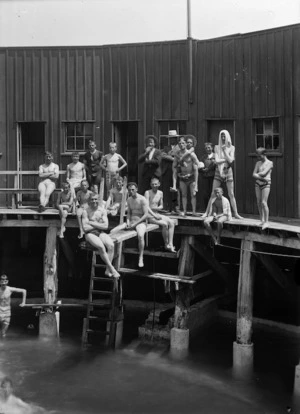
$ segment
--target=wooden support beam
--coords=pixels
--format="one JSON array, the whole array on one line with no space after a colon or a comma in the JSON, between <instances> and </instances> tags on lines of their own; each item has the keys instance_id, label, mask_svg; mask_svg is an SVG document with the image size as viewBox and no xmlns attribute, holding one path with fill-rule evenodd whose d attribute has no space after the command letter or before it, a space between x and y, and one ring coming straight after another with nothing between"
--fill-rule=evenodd
<instances>
[{"instance_id":1,"label":"wooden support beam","mask_svg":"<svg viewBox=\"0 0 300 414\"><path fill-rule=\"evenodd\" d=\"M175 253L166 251L153 250L145 249L144 252L144 256L154 256L166 258L170 258L175 259L179 257L180 250ZM137 255L139 254L139 250L135 248L124 248L123 251L124 254L132 254Z\"/></svg>"},{"instance_id":2,"label":"wooden support beam","mask_svg":"<svg viewBox=\"0 0 300 414\"><path fill-rule=\"evenodd\" d=\"M231 289L233 285L232 279L231 279L229 274L225 267L220 264L212 255L211 251L205 246L201 244L198 240L193 241L195 242L191 246L195 251L198 254L204 259L211 269L217 273L224 281L227 286Z\"/></svg>"},{"instance_id":3,"label":"wooden support beam","mask_svg":"<svg viewBox=\"0 0 300 414\"><path fill-rule=\"evenodd\" d=\"M268 272L271 277L275 282L275 283L283 289L285 294L287 295L290 300L293 296L292 293L293 285L289 281L288 277L284 274L280 268L271 257L266 255L255 253L255 257L260 261Z\"/></svg>"},{"instance_id":4,"label":"wooden support beam","mask_svg":"<svg viewBox=\"0 0 300 414\"><path fill-rule=\"evenodd\" d=\"M57 296L57 287L58 283L57 278L57 250L56 246L57 238L57 234L58 228L52 227L48 227L46 234L46 240L44 258L44 293L45 303L52 304L56 302Z\"/></svg>"},{"instance_id":5,"label":"wooden support beam","mask_svg":"<svg viewBox=\"0 0 300 414\"><path fill-rule=\"evenodd\" d=\"M223 240L227 238L231 239L250 240L261 243L274 245L293 249L300 250L300 239L297 232L289 233L291 235L287 238L279 237L275 235L260 233L251 232L250 230L246 230L248 231L238 229L236 231L224 228L222 231L222 238ZM206 230L198 226L181 226L181 225L175 228L175 234L200 235L207 236Z\"/></svg>"},{"instance_id":6,"label":"wooden support beam","mask_svg":"<svg viewBox=\"0 0 300 414\"><path fill-rule=\"evenodd\" d=\"M178 282L186 284L193 284L196 282L190 277L182 276L167 274L154 272L144 271L146 270L134 269L120 267L119 271L124 274L128 274L141 277L145 277L164 280L169 280L174 282Z\"/></svg>"},{"instance_id":7,"label":"wooden support beam","mask_svg":"<svg viewBox=\"0 0 300 414\"><path fill-rule=\"evenodd\" d=\"M188 309L190 302L193 297L193 292L190 286L188 288L182 289L176 289L174 319L174 328L184 329L187 327L187 323ZM194 236L183 236L181 242L179 261L178 268L178 273L179 277L186 275L192 278L194 271L194 263L195 253L191 246L193 246L195 242Z\"/></svg>"},{"instance_id":8,"label":"wooden support beam","mask_svg":"<svg viewBox=\"0 0 300 414\"><path fill-rule=\"evenodd\" d=\"M239 277L238 287L237 310L237 321L236 342L239 344L248 345L252 343L252 330L253 308L253 291L255 267L255 257L252 252L254 249L254 242L243 240L241 246Z\"/></svg>"}]
</instances>

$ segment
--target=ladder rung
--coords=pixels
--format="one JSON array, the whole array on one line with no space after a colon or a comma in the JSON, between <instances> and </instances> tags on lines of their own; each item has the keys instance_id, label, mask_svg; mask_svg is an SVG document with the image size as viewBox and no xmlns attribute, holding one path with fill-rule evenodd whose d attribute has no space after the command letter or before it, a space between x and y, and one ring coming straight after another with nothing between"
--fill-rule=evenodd
<instances>
[{"instance_id":1,"label":"ladder rung","mask_svg":"<svg viewBox=\"0 0 300 414\"><path fill-rule=\"evenodd\" d=\"M107 317L91 316L90 316L86 319L90 319L94 321L95 321L95 320L103 322L107 322L109 321L108 317L109 319L109 315L107 315Z\"/></svg>"},{"instance_id":2,"label":"ladder rung","mask_svg":"<svg viewBox=\"0 0 300 414\"><path fill-rule=\"evenodd\" d=\"M101 330L87 329L86 332L89 333L103 333L101 334L109 335L110 333L109 331L105 330Z\"/></svg>"},{"instance_id":3,"label":"ladder rung","mask_svg":"<svg viewBox=\"0 0 300 414\"><path fill-rule=\"evenodd\" d=\"M112 295L112 292L111 291L97 290L93 289L92 291L91 289L91 293L99 294L108 295Z\"/></svg>"},{"instance_id":4,"label":"ladder rung","mask_svg":"<svg viewBox=\"0 0 300 414\"><path fill-rule=\"evenodd\" d=\"M114 283L114 279L109 277L92 277L92 280L99 281L103 281L107 282Z\"/></svg>"}]
</instances>

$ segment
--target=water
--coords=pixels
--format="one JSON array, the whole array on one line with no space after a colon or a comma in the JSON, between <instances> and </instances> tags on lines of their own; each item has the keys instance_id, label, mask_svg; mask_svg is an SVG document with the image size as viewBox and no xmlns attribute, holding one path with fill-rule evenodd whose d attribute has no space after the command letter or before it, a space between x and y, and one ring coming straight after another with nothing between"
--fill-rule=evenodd
<instances>
[{"instance_id":1,"label":"water","mask_svg":"<svg viewBox=\"0 0 300 414\"><path fill-rule=\"evenodd\" d=\"M165 345L142 344L127 334L127 342L121 350L113 351L93 348L86 350L81 349L79 332L64 333L59 341L50 341L40 340L34 332L27 332L11 327L7 339L0 344L0 370L2 375L8 375L14 382L16 395L22 399L58 413L140 413L282 413L289 412L288 407L292 407L292 412L297 412L297 403L292 396L292 381L297 353L298 343L297 339L265 332L256 332L256 346L255 369L249 381L236 380L232 374L232 342L234 338L234 324L220 323L213 326L192 341L189 356L183 360L172 359Z\"/></svg>"}]
</instances>

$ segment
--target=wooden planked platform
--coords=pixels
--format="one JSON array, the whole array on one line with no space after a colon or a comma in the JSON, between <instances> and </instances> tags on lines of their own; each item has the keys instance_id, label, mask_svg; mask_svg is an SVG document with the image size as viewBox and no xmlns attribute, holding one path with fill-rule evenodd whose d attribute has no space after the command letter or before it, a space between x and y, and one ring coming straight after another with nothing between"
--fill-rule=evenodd
<instances>
[{"instance_id":1,"label":"wooden planked platform","mask_svg":"<svg viewBox=\"0 0 300 414\"><path fill-rule=\"evenodd\" d=\"M196 280L193 279L193 277L181 276L169 274L160 273L156 272L151 272L144 270L138 269L124 268L120 268L120 273L124 274L128 274L140 277L143 277L156 279L167 280L175 282L179 282L183 283L192 284L196 283Z\"/></svg>"}]
</instances>

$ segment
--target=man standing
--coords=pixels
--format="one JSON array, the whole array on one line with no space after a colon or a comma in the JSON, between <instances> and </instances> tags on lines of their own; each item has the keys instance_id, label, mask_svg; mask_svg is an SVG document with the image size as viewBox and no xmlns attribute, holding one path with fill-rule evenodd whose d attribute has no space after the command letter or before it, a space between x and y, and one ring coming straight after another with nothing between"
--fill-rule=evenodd
<instances>
[{"instance_id":1,"label":"man standing","mask_svg":"<svg viewBox=\"0 0 300 414\"><path fill-rule=\"evenodd\" d=\"M15 292L16 293L22 293L23 297L22 302L20 305L21 307L25 305L27 292L25 289L21 289L8 286L8 279L7 275L3 274L0 277L0 333L3 339L5 337L10 323L11 315L11 294Z\"/></svg>"},{"instance_id":2,"label":"man standing","mask_svg":"<svg viewBox=\"0 0 300 414\"><path fill-rule=\"evenodd\" d=\"M87 177L88 183L89 181L90 188L93 192L97 193L99 192L98 188L102 177L102 171L100 165L100 163L103 157L103 153L96 149L96 145L94 141L90 141L88 146L90 150L84 154L83 158L83 162L85 166L86 170Z\"/></svg>"},{"instance_id":3,"label":"man standing","mask_svg":"<svg viewBox=\"0 0 300 414\"><path fill-rule=\"evenodd\" d=\"M142 180L141 193L143 194L149 189L152 176L159 178L161 174L160 168L160 164L161 152L156 148L157 144L157 139L154 135L150 135L146 137L145 143L146 147L144 152L139 156L138 161L139 163L143 163L142 172Z\"/></svg>"},{"instance_id":4,"label":"man standing","mask_svg":"<svg viewBox=\"0 0 300 414\"><path fill-rule=\"evenodd\" d=\"M97 194L94 193L90 196L88 208L85 210L83 210L82 217L82 226L85 233L85 240L98 250L101 258L106 265L106 269L105 274L110 277L118 278L120 275L114 267L113 268L112 262L114 255L114 244L112 240L109 235L103 232L103 230L107 230L108 226L108 220L106 210L102 207L99 206L99 200Z\"/></svg>"},{"instance_id":5,"label":"man standing","mask_svg":"<svg viewBox=\"0 0 300 414\"><path fill-rule=\"evenodd\" d=\"M40 194L40 199L39 212L45 211L45 208L49 201L50 196L55 189L57 181L59 177L59 169L58 165L53 162L53 158L52 153L47 151L45 154L45 163L39 166L39 176L42 180L40 182L38 186L38 190Z\"/></svg>"},{"instance_id":6,"label":"man standing","mask_svg":"<svg viewBox=\"0 0 300 414\"><path fill-rule=\"evenodd\" d=\"M176 180L175 176L177 176L179 180L179 188L181 193L182 199L183 211L180 215L185 216L187 211L187 196L188 188L190 189L192 209L194 216L196 213L196 194L198 191L198 160L196 156L193 152L187 155L188 151L186 147L186 142L183 136L178 141L179 150L176 154L173 162L174 180L172 189L176 192Z\"/></svg>"}]
</instances>

